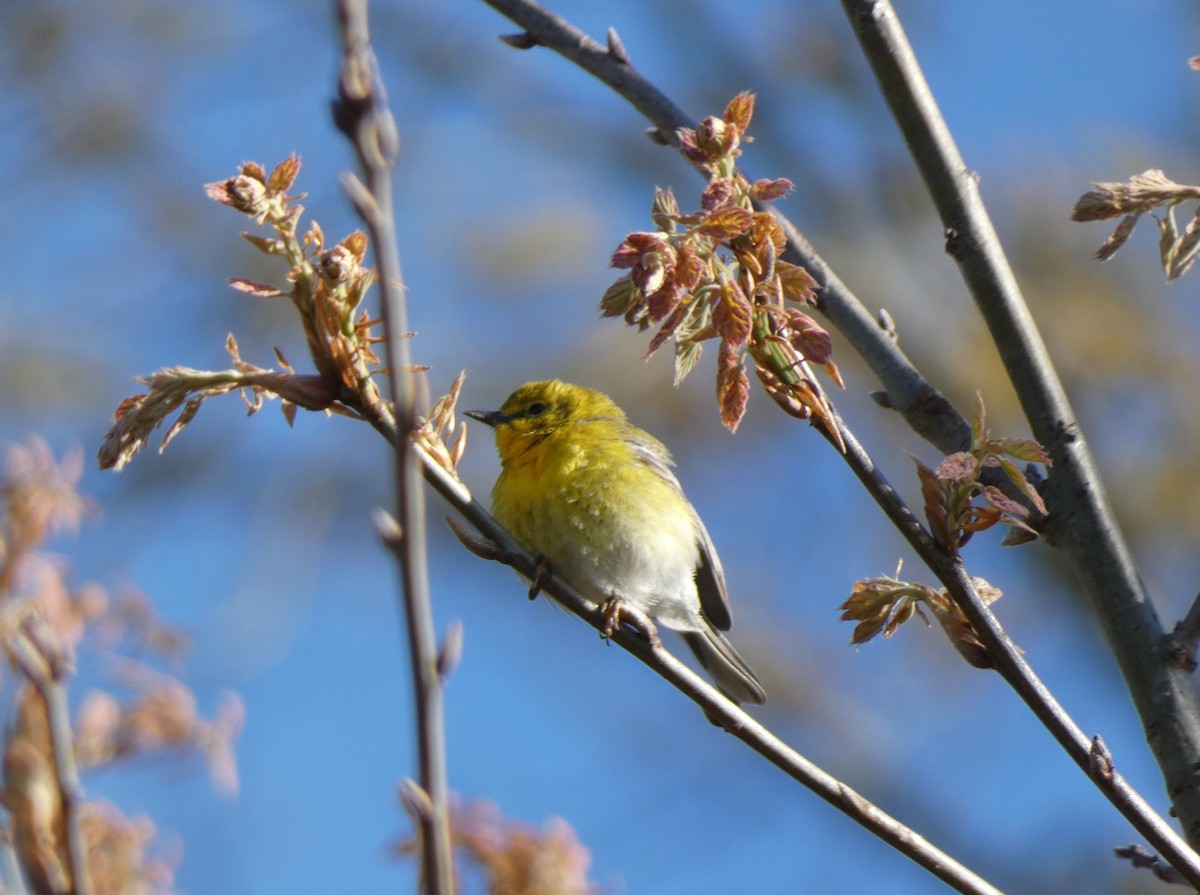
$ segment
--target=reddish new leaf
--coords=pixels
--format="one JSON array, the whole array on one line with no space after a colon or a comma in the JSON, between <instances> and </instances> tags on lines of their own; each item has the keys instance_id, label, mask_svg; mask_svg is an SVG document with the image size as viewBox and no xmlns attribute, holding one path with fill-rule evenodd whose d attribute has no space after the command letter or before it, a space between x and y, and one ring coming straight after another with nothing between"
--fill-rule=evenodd
<instances>
[{"instance_id":1,"label":"reddish new leaf","mask_svg":"<svg viewBox=\"0 0 1200 895\"><path fill-rule=\"evenodd\" d=\"M1012 462L1004 458L999 458L999 464L1010 480L1028 497L1037 511L1043 515L1048 515L1048 510L1040 493L1028 480L1023 471Z\"/></svg>"},{"instance_id":2,"label":"reddish new leaf","mask_svg":"<svg viewBox=\"0 0 1200 895\"><path fill-rule=\"evenodd\" d=\"M948 456L938 465L937 476L951 489L970 483L978 479L979 473L979 462L975 456L966 452L957 452Z\"/></svg>"},{"instance_id":3,"label":"reddish new leaf","mask_svg":"<svg viewBox=\"0 0 1200 895\"><path fill-rule=\"evenodd\" d=\"M267 179L265 169L262 165L256 162L247 162L239 167L239 173L255 180L266 185Z\"/></svg>"},{"instance_id":4,"label":"reddish new leaf","mask_svg":"<svg viewBox=\"0 0 1200 895\"><path fill-rule=\"evenodd\" d=\"M755 97L753 93L745 91L735 96L726 107L723 117L726 122L737 129L739 135L743 135L748 130L753 114L755 102Z\"/></svg>"},{"instance_id":5,"label":"reddish new leaf","mask_svg":"<svg viewBox=\"0 0 1200 895\"><path fill-rule=\"evenodd\" d=\"M815 298L816 281L804 268L782 261L776 261L776 272L779 277L784 298L801 303L811 304Z\"/></svg>"},{"instance_id":6,"label":"reddish new leaf","mask_svg":"<svg viewBox=\"0 0 1200 895\"><path fill-rule=\"evenodd\" d=\"M733 187L730 181L725 179L714 179L709 182L701 196L700 205L704 211L711 211L727 204L733 193Z\"/></svg>"},{"instance_id":7,"label":"reddish new leaf","mask_svg":"<svg viewBox=\"0 0 1200 895\"><path fill-rule=\"evenodd\" d=\"M691 309L689 303L681 302L666 320L651 341L649 348L645 356L647 359L657 351L676 331Z\"/></svg>"},{"instance_id":8,"label":"reddish new leaf","mask_svg":"<svg viewBox=\"0 0 1200 895\"><path fill-rule=\"evenodd\" d=\"M689 243L684 242L678 247L674 277L675 283L685 291L690 291L698 285L705 271L705 263Z\"/></svg>"},{"instance_id":9,"label":"reddish new leaf","mask_svg":"<svg viewBox=\"0 0 1200 895\"><path fill-rule=\"evenodd\" d=\"M273 193L286 193L294 182L301 168L301 158L297 155L293 154L278 164L271 174L267 182L268 189Z\"/></svg>"},{"instance_id":10,"label":"reddish new leaf","mask_svg":"<svg viewBox=\"0 0 1200 895\"><path fill-rule=\"evenodd\" d=\"M939 544L952 553L957 551L949 535L946 504L947 496L943 485L937 474L918 459L914 457L924 503L924 512L934 538Z\"/></svg>"},{"instance_id":11,"label":"reddish new leaf","mask_svg":"<svg viewBox=\"0 0 1200 895\"><path fill-rule=\"evenodd\" d=\"M808 315L796 309L789 309L787 317L790 334L789 340L794 349L805 359L820 365L829 363L832 352L832 341L827 331Z\"/></svg>"},{"instance_id":12,"label":"reddish new leaf","mask_svg":"<svg viewBox=\"0 0 1200 895\"><path fill-rule=\"evenodd\" d=\"M753 198L763 201L770 201L782 197L793 189L794 184L788 178L780 178L776 179L760 179L751 184L750 193Z\"/></svg>"},{"instance_id":13,"label":"reddish new leaf","mask_svg":"<svg viewBox=\"0 0 1200 895\"><path fill-rule=\"evenodd\" d=\"M722 340L719 351L717 373L717 397L722 423L732 432L736 431L745 412L749 394L749 380L744 368L742 356Z\"/></svg>"},{"instance_id":14,"label":"reddish new leaf","mask_svg":"<svg viewBox=\"0 0 1200 895\"><path fill-rule=\"evenodd\" d=\"M1009 515L1019 517L1026 517L1029 512L1026 506L1008 496L998 487L991 485L986 485L982 492L984 499L997 511Z\"/></svg>"},{"instance_id":15,"label":"reddish new leaf","mask_svg":"<svg viewBox=\"0 0 1200 895\"><path fill-rule=\"evenodd\" d=\"M660 248L665 242L665 237L658 233L637 232L629 234L615 251L610 261L612 267L620 269L631 268L640 262L644 253Z\"/></svg>"},{"instance_id":16,"label":"reddish new leaf","mask_svg":"<svg viewBox=\"0 0 1200 895\"><path fill-rule=\"evenodd\" d=\"M735 283L727 283L722 285L718 296L712 308L712 324L722 339L732 347L739 348L748 340L752 326L752 308L739 286Z\"/></svg>"},{"instance_id":17,"label":"reddish new leaf","mask_svg":"<svg viewBox=\"0 0 1200 895\"><path fill-rule=\"evenodd\" d=\"M734 206L727 205L717 209L705 217L698 229L701 234L717 241L722 241L734 238L747 230L753 221L753 214L747 210Z\"/></svg>"},{"instance_id":18,"label":"reddish new leaf","mask_svg":"<svg viewBox=\"0 0 1200 895\"><path fill-rule=\"evenodd\" d=\"M658 323L668 316L677 308L684 292L675 282L669 282L647 297L647 309L651 322Z\"/></svg>"}]
</instances>

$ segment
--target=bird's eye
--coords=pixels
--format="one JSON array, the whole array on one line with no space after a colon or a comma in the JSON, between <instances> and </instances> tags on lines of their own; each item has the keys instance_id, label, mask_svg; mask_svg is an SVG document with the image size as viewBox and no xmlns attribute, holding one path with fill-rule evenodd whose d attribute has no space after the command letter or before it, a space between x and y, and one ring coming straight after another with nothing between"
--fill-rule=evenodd
<instances>
[{"instance_id":1,"label":"bird's eye","mask_svg":"<svg viewBox=\"0 0 1200 895\"><path fill-rule=\"evenodd\" d=\"M533 416L539 415L547 409L547 404L540 402L535 402L528 407L527 412L528 415Z\"/></svg>"}]
</instances>

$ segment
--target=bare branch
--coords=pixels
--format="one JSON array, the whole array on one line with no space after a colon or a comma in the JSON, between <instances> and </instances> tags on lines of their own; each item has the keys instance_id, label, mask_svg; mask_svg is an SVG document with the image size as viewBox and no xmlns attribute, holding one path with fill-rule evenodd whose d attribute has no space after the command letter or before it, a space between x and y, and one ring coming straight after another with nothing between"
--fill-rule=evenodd
<instances>
[{"instance_id":1,"label":"bare branch","mask_svg":"<svg viewBox=\"0 0 1200 895\"><path fill-rule=\"evenodd\" d=\"M935 542L875 464L860 443L840 421L845 450L842 454L860 481L934 574L939 578L969 619L975 632L986 647L992 664L1077 764L1131 824L1187 878L1200 887L1200 857L1114 768L1112 757L1099 738L1089 739L1045 686L1005 632L959 559L949 554Z\"/></svg>"},{"instance_id":2,"label":"bare branch","mask_svg":"<svg viewBox=\"0 0 1200 895\"><path fill-rule=\"evenodd\" d=\"M1045 536L1065 553L1084 583L1131 693L1189 843L1200 843L1200 792L1195 779L1195 756L1200 753L1200 708L1186 672L1168 660L1167 639L1113 516L1087 443L1001 247L978 190L977 177L968 170L942 118L891 5L885 0L842 0L846 12L939 211L947 233L947 251L954 258L992 334L1034 434L1053 459L1046 497L1051 512Z\"/></svg>"},{"instance_id":3,"label":"bare branch","mask_svg":"<svg viewBox=\"0 0 1200 895\"><path fill-rule=\"evenodd\" d=\"M828 773L800 755L660 645L654 646L634 630L623 627L615 629L612 639L697 703L711 720L741 740L781 770L959 892L981 895L1000 891ZM538 559L514 539L478 501L474 500L465 485L422 448L418 449L425 478L487 541L473 541L477 546L489 542L488 557L504 562L532 580L536 577L541 589L602 634L606 624L605 614L550 570L540 569Z\"/></svg>"},{"instance_id":4,"label":"bare branch","mask_svg":"<svg viewBox=\"0 0 1200 895\"><path fill-rule=\"evenodd\" d=\"M384 539L399 561L416 710L421 789L429 801L429 810L414 814L419 822L423 891L432 895L450 895L454 890L446 772L443 691L428 583L424 499L413 439L418 426L417 390L406 341L406 309L393 212L392 170L398 147L396 126L387 104L370 41L366 0L339 0L338 9L343 45L338 98L333 107L334 121L353 144L366 185L349 175L342 181L371 235L378 271L391 394L394 405L397 523L389 527ZM390 422L386 407L379 406L373 416Z\"/></svg>"}]
</instances>

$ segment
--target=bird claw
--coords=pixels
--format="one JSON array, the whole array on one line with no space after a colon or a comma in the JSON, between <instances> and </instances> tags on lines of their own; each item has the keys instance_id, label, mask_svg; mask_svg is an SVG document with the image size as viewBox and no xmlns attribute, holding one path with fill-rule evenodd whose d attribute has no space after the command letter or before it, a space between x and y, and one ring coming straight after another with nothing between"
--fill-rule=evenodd
<instances>
[{"instance_id":1,"label":"bird claw","mask_svg":"<svg viewBox=\"0 0 1200 895\"><path fill-rule=\"evenodd\" d=\"M543 581L549 570L549 561L543 556L538 556L528 594L528 599L531 601L537 598L543 587Z\"/></svg>"},{"instance_id":2,"label":"bird claw","mask_svg":"<svg viewBox=\"0 0 1200 895\"><path fill-rule=\"evenodd\" d=\"M653 621L643 612L629 604L619 596L613 595L602 603L599 607L604 619L604 625L601 633L604 640L611 640L623 621L628 621L655 649L663 646Z\"/></svg>"}]
</instances>

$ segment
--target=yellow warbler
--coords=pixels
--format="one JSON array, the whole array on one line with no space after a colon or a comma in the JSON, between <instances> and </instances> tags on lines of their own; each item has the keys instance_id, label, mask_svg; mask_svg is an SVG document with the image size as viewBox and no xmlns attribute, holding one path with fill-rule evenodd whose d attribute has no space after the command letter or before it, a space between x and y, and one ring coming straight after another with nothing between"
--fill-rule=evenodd
<instances>
[{"instance_id":1,"label":"yellow warbler","mask_svg":"<svg viewBox=\"0 0 1200 895\"><path fill-rule=\"evenodd\" d=\"M512 394L498 411L469 411L467 415L494 428L502 469L493 489L493 514L506 529L597 605L617 599L639 610L655 622L680 633L719 688L735 702L765 702L763 686L720 631L730 629L731 617L723 570L708 533L671 470L671 456L661 442L628 421L623 411L607 396L597 391L555 380L527 383Z\"/></svg>"}]
</instances>

